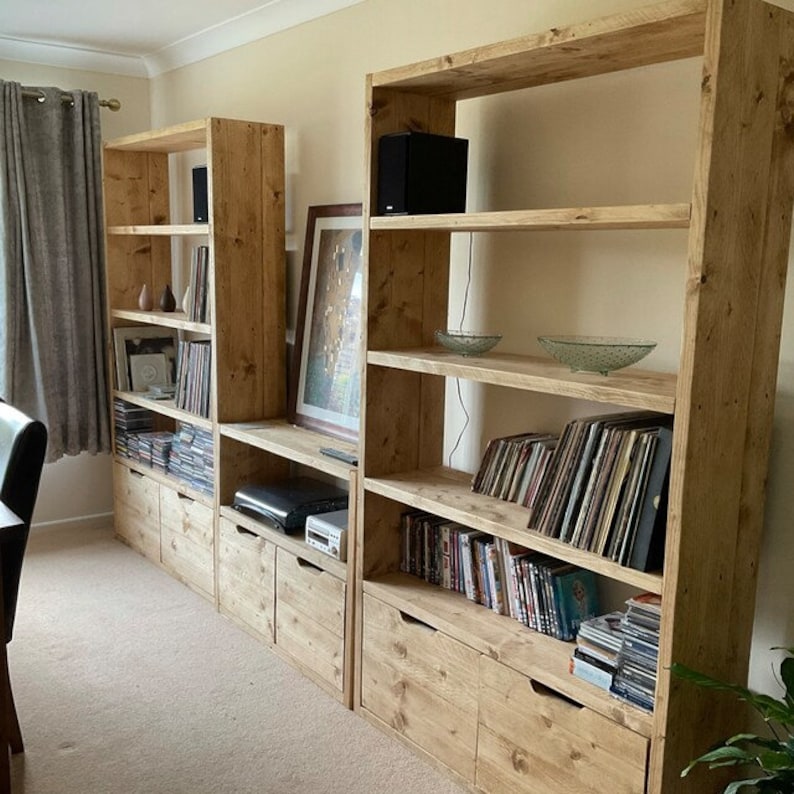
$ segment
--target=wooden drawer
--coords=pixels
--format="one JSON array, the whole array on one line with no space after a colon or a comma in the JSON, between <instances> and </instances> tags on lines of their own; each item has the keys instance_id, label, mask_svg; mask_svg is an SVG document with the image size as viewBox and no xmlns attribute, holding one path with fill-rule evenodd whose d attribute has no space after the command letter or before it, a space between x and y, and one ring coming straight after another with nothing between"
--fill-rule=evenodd
<instances>
[{"instance_id":1,"label":"wooden drawer","mask_svg":"<svg viewBox=\"0 0 794 794\"><path fill-rule=\"evenodd\" d=\"M362 674L362 707L469 781L474 782L477 725L478 653L430 626L415 620L399 610L365 594L363 603Z\"/></svg>"},{"instance_id":2,"label":"wooden drawer","mask_svg":"<svg viewBox=\"0 0 794 794\"><path fill-rule=\"evenodd\" d=\"M479 787L494 794L592 794L608 791L612 794L642 794L645 790L645 776L648 748L647 739L586 708L573 703L500 663L483 656L480 663L480 708L476 782Z\"/></svg>"},{"instance_id":3,"label":"wooden drawer","mask_svg":"<svg viewBox=\"0 0 794 794\"><path fill-rule=\"evenodd\" d=\"M160 524L159 487L158 483L120 463L114 463L114 522L115 532L133 548L148 558L156 562L160 563Z\"/></svg>"},{"instance_id":4,"label":"wooden drawer","mask_svg":"<svg viewBox=\"0 0 794 794\"><path fill-rule=\"evenodd\" d=\"M214 597L213 522L213 512L211 508L162 485L160 491L161 547L161 561L178 578L209 597Z\"/></svg>"},{"instance_id":5,"label":"wooden drawer","mask_svg":"<svg viewBox=\"0 0 794 794\"><path fill-rule=\"evenodd\" d=\"M344 581L279 547L277 552L276 645L293 656L301 667L315 674L341 693L344 685L345 664L344 643L346 585Z\"/></svg>"},{"instance_id":6,"label":"wooden drawer","mask_svg":"<svg viewBox=\"0 0 794 794\"><path fill-rule=\"evenodd\" d=\"M273 544L226 519L221 517L219 525L218 572L218 591L220 611L243 622L252 632L270 643L274 642L275 600L275 574L276 550Z\"/></svg>"}]
</instances>

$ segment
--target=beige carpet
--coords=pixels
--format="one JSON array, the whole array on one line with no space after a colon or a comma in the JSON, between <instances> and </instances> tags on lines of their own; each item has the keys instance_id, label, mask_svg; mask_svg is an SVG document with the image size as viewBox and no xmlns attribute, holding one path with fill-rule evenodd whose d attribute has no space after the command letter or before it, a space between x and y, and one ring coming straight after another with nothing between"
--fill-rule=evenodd
<instances>
[{"instance_id":1,"label":"beige carpet","mask_svg":"<svg viewBox=\"0 0 794 794\"><path fill-rule=\"evenodd\" d=\"M335 702L281 659L213 610L212 606L116 540L108 530L33 529L24 566L14 638L9 647L11 676L27 752L12 761L14 794L214 794L237 793L288 794L304 792L359 794L457 794L463 790L402 746Z\"/></svg>"}]
</instances>

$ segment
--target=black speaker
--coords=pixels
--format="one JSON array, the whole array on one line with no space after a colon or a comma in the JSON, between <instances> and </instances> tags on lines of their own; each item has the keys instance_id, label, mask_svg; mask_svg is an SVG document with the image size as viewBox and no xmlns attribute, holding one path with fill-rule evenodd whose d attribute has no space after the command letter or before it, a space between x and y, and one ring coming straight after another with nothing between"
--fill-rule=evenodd
<instances>
[{"instance_id":1,"label":"black speaker","mask_svg":"<svg viewBox=\"0 0 794 794\"><path fill-rule=\"evenodd\" d=\"M379 215L447 213L465 212L468 144L467 139L410 131L381 136L378 146L378 195L377 210Z\"/></svg>"},{"instance_id":2,"label":"black speaker","mask_svg":"<svg viewBox=\"0 0 794 794\"><path fill-rule=\"evenodd\" d=\"M197 223L208 223L208 197L207 166L195 166L192 170L193 196L193 220Z\"/></svg>"}]
</instances>

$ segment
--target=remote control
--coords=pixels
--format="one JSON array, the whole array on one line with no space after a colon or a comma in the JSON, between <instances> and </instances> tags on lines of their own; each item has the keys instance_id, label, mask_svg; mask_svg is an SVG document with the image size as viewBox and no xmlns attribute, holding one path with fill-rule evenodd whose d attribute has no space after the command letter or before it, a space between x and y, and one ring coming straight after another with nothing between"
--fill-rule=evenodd
<instances>
[{"instance_id":1,"label":"remote control","mask_svg":"<svg viewBox=\"0 0 794 794\"><path fill-rule=\"evenodd\" d=\"M353 466L357 466L358 461L356 456L335 448L325 447L320 449L321 454L334 458Z\"/></svg>"}]
</instances>

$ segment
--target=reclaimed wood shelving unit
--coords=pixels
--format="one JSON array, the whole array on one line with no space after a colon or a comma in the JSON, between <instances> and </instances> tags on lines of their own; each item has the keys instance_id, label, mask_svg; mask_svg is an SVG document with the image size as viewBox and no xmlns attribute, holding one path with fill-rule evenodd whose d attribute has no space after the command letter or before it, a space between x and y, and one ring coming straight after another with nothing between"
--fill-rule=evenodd
<instances>
[{"instance_id":1,"label":"reclaimed wood shelving unit","mask_svg":"<svg viewBox=\"0 0 794 794\"><path fill-rule=\"evenodd\" d=\"M651 794L714 790L714 779L679 773L708 743L743 727L737 706L670 677L667 668L675 660L728 680L747 679L794 186L794 16L760 0L674 0L599 19L370 75L367 87L367 188L364 208L367 320L357 552L357 664L355 706L363 716L473 787L492 792L647 792ZM703 58L700 119L691 203L377 217L377 142L382 135L408 129L455 135L457 101L697 56ZM453 232L689 228L681 357L675 375L633 369L603 377L569 373L549 360L494 353L479 359L457 357L433 347L433 330L447 326L450 238ZM444 379L459 378L547 395L664 412L675 419L664 572L644 574L527 530L525 514L515 506L470 493L468 476L443 467ZM568 674L569 646L400 572L400 512L416 507L583 566L610 580L663 595L663 618L655 712L649 715Z\"/></svg>"},{"instance_id":2,"label":"reclaimed wood shelving unit","mask_svg":"<svg viewBox=\"0 0 794 794\"><path fill-rule=\"evenodd\" d=\"M235 490L246 481L267 482L289 476L298 465L350 484L355 470L319 453L328 437L286 423L284 131L280 125L210 118L109 141L104 150L107 241L107 282L110 327L137 325L175 329L185 338L210 339L212 352L211 414L205 418L177 408L173 401L153 401L141 393L114 390L113 396L155 412L158 428L173 430L177 421L212 431L214 453L214 494L209 496L168 475L117 455L114 465L116 535L214 603L220 611L302 671L342 703L352 704L352 636L353 567L308 547L301 537L285 536L231 508ZM139 311L136 298L143 282L157 293L172 279L172 240L188 240L209 246L210 323L190 322L182 312ZM171 223L171 200L182 164L168 161L192 150L205 153L208 173L210 223ZM352 445L334 442L352 453Z\"/></svg>"}]
</instances>

